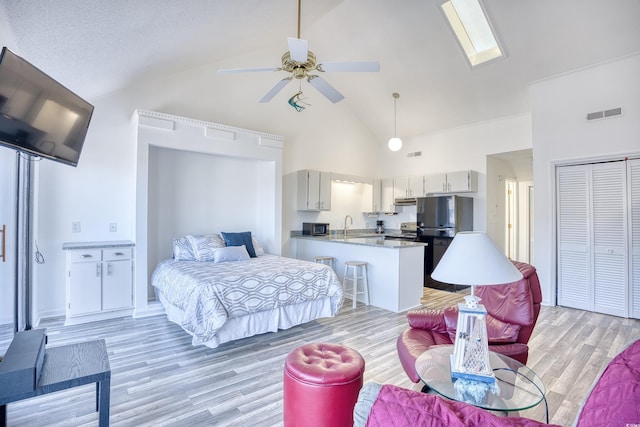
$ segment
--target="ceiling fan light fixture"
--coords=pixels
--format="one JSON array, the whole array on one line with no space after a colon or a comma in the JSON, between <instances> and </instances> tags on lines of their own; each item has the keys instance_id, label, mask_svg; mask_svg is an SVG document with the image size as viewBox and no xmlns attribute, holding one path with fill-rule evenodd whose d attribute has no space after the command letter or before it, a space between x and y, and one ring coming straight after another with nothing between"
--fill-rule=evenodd
<instances>
[{"instance_id":1,"label":"ceiling fan light fixture","mask_svg":"<svg viewBox=\"0 0 640 427\"><path fill-rule=\"evenodd\" d=\"M399 151L402 147L403 144L401 139L397 135L397 99L399 98L399 94L394 92L392 95L394 99L394 136L388 142L388 148L392 151Z\"/></svg>"}]
</instances>

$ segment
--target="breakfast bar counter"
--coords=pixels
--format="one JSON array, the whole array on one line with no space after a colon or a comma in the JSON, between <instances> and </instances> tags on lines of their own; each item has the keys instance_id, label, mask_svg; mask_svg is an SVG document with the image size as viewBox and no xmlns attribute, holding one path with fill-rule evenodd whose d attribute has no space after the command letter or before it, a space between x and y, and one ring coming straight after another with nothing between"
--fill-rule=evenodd
<instances>
[{"instance_id":1,"label":"breakfast bar counter","mask_svg":"<svg viewBox=\"0 0 640 427\"><path fill-rule=\"evenodd\" d=\"M423 293L424 275L424 253L425 243L399 240L385 240L383 236L358 235L346 236L340 234L329 236L291 235L296 240L296 258L312 261L315 256L330 256L335 258L336 272L340 280L344 279L344 262L349 261L363 261L367 263L370 304L374 306L395 312L401 312L421 306Z\"/></svg>"}]
</instances>

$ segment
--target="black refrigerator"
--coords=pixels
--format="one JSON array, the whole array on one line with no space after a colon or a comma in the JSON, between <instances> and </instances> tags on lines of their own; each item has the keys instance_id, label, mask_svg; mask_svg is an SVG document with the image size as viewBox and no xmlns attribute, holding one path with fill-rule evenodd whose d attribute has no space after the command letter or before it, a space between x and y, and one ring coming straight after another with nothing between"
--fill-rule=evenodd
<instances>
[{"instance_id":1,"label":"black refrigerator","mask_svg":"<svg viewBox=\"0 0 640 427\"><path fill-rule=\"evenodd\" d=\"M417 209L417 240L428 244L425 250L424 266L425 270L425 286L456 291L456 286L442 284L432 280L430 275L447 249L451 241L458 231L473 231L473 198L455 195L448 195L444 196L418 197L416 203Z\"/></svg>"}]
</instances>

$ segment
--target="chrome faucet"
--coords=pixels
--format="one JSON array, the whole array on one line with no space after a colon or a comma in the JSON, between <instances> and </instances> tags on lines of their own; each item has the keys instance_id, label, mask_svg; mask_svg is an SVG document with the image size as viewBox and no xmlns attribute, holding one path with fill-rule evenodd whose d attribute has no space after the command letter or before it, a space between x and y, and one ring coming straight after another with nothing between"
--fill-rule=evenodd
<instances>
[{"instance_id":1,"label":"chrome faucet","mask_svg":"<svg viewBox=\"0 0 640 427\"><path fill-rule=\"evenodd\" d=\"M349 219L352 226L353 222L352 218L350 215L346 215L345 217L344 224L344 235L345 239L347 236L347 232L348 228L347 219Z\"/></svg>"}]
</instances>

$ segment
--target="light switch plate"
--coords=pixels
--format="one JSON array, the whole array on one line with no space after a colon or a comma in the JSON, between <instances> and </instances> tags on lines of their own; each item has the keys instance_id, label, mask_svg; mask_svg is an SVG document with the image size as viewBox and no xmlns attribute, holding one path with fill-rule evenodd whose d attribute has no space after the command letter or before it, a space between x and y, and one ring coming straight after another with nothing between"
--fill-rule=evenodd
<instances>
[{"instance_id":1,"label":"light switch plate","mask_svg":"<svg viewBox=\"0 0 640 427\"><path fill-rule=\"evenodd\" d=\"M81 231L81 223L78 221L74 221L76 222L72 222L72 233L80 233Z\"/></svg>"},{"instance_id":2,"label":"light switch plate","mask_svg":"<svg viewBox=\"0 0 640 427\"><path fill-rule=\"evenodd\" d=\"M111 222L109 225L109 231L112 232L117 232L117 223L115 222Z\"/></svg>"}]
</instances>

